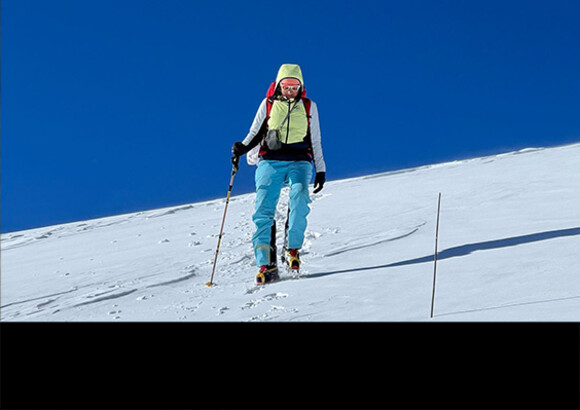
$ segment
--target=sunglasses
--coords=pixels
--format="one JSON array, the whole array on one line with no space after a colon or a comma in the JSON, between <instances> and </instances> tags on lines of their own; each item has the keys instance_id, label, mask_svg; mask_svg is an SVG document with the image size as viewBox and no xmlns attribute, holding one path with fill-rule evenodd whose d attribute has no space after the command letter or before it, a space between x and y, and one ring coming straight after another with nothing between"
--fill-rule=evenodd
<instances>
[{"instance_id":1,"label":"sunglasses","mask_svg":"<svg viewBox=\"0 0 580 410\"><path fill-rule=\"evenodd\" d=\"M299 85L285 85L281 84L281 86L282 90L287 91L291 90L292 91L297 91L299 90L301 86Z\"/></svg>"}]
</instances>

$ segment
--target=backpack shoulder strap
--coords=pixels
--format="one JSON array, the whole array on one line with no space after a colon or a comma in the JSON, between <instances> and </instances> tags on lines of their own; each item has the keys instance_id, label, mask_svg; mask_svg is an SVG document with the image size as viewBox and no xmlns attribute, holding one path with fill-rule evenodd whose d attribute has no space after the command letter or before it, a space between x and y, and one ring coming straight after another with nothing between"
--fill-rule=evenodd
<instances>
[{"instance_id":1,"label":"backpack shoulder strap","mask_svg":"<svg viewBox=\"0 0 580 410\"><path fill-rule=\"evenodd\" d=\"M310 113L311 107L311 100L305 97L304 97L300 99L302 99L305 109L308 120L308 124L310 125L310 122L312 117Z\"/></svg>"},{"instance_id":2,"label":"backpack shoulder strap","mask_svg":"<svg viewBox=\"0 0 580 410\"><path fill-rule=\"evenodd\" d=\"M273 103L274 99L275 89L276 91L276 81L273 81L270 85L266 94L267 104L267 118L269 118Z\"/></svg>"},{"instance_id":3,"label":"backpack shoulder strap","mask_svg":"<svg viewBox=\"0 0 580 410\"><path fill-rule=\"evenodd\" d=\"M310 115L311 101L309 98L303 97L305 98L301 98L304 104L308 116L310 119Z\"/></svg>"}]
</instances>

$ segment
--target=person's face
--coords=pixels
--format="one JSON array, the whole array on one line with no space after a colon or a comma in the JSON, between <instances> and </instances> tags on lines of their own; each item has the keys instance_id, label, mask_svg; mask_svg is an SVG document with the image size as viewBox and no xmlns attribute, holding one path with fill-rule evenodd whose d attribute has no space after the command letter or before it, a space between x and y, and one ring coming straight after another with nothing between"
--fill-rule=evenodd
<instances>
[{"instance_id":1,"label":"person's face","mask_svg":"<svg viewBox=\"0 0 580 410\"><path fill-rule=\"evenodd\" d=\"M297 97L301 85L299 80L291 78L289 78L281 81L280 85L282 94L284 96L287 98L292 99Z\"/></svg>"}]
</instances>

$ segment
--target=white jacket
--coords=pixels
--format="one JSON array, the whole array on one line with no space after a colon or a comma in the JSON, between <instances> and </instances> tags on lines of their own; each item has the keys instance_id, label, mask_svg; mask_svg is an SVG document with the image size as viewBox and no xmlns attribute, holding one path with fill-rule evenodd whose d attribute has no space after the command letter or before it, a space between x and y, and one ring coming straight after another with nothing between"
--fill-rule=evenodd
<instances>
[{"instance_id":1,"label":"white jacket","mask_svg":"<svg viewBox=\"0 0 580 410\"><path fill-rule=\"evenodd\" d=\"M316 172L326 172L326 168L322 150L320 126L317 106L315 102L311 100L310 114L311 118L310 123L310 130L313 154L314 164ZM267 99L265 98L260 105L254 119L247 136L242 142L247 147L259 131L267 115ZM249 165L257 165L259 162L259 156L260 144L259 144L247 153L247 161ZM301 100L299 103L304 104Z\"/></svg>"}]
</instances>

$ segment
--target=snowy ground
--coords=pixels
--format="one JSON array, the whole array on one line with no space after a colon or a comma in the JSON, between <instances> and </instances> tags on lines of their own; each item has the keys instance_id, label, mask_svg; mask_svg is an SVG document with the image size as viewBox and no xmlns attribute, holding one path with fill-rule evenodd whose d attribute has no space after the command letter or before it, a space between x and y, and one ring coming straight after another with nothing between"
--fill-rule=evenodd
<instances>
[{"instance_id":1,"label":"snowy ground","mask_svg":"<svg viewBox=\"0 0 580 410\"><path fill-rule=\"evenodd\" d=\"M580 144L546 149L527 149L511 153L328 182L322 192L314 196L303 253L302 278L293 279L283 271L283 281L259 288L254 285L255 266L251 244L254 194L234 196L230 202L214 286L204 286L210 276L225 199L4 234L1 238L1 321L448 321L580 321ZM435 317L430 319L437 195L442 193ZM280 233L287 205L287 192L283 193L276 216Z\"/></svg>"}]
</instances>

